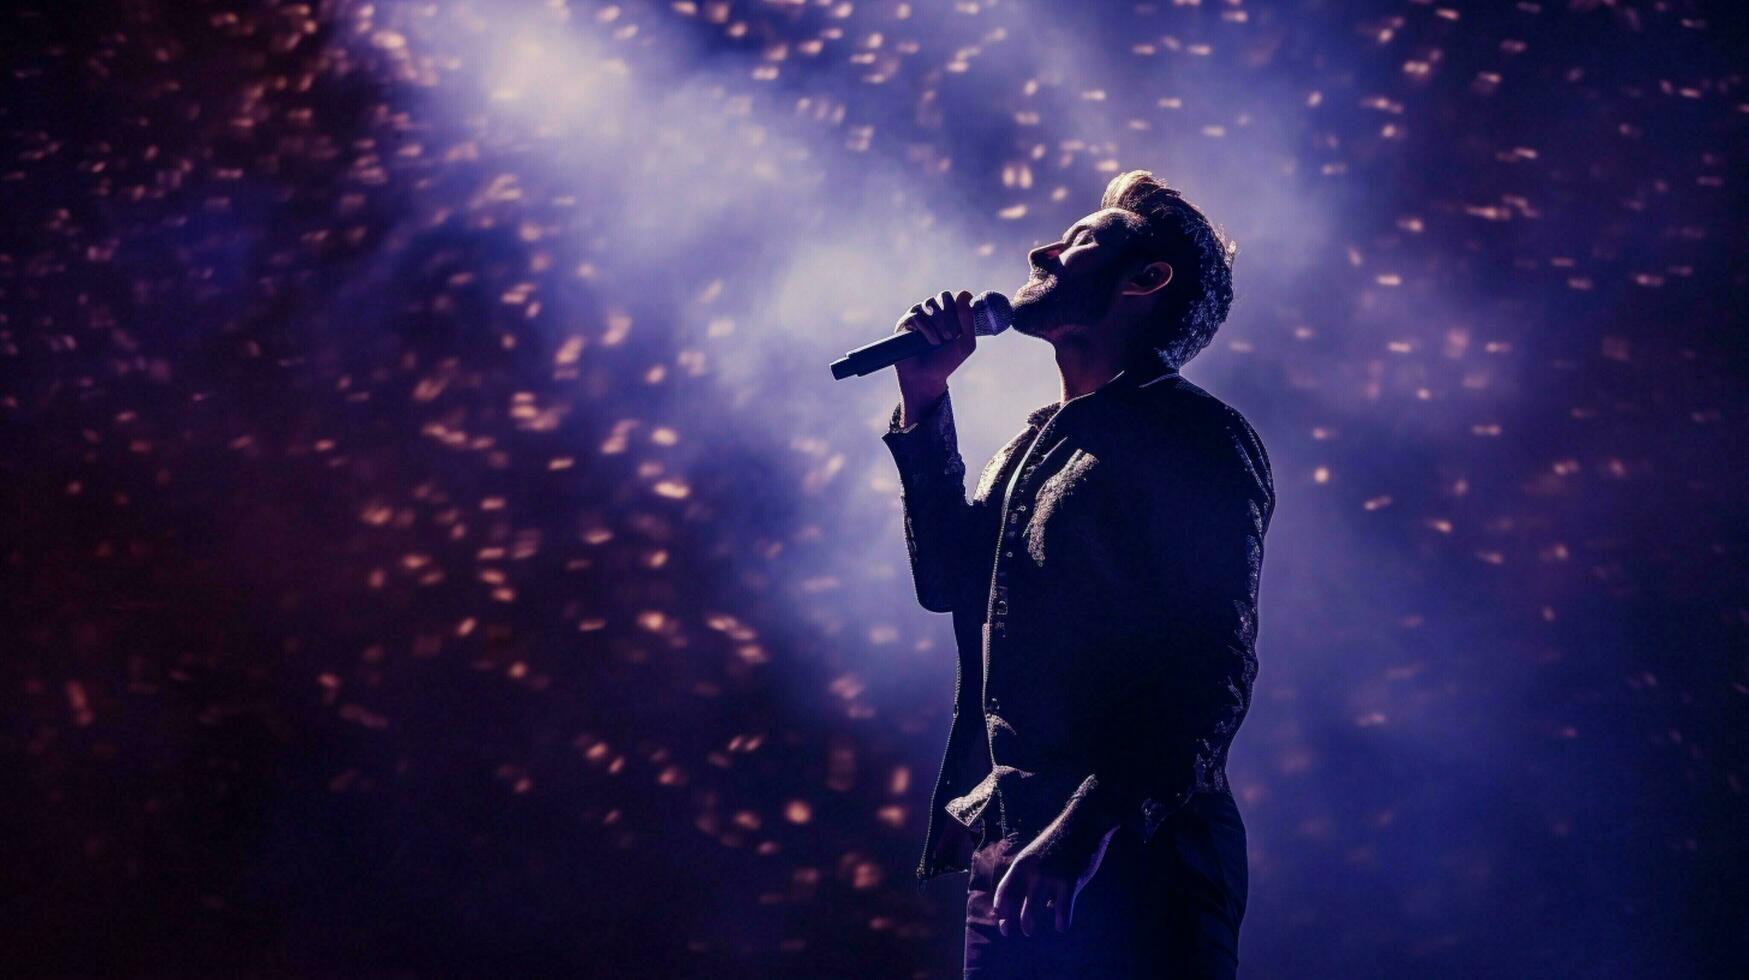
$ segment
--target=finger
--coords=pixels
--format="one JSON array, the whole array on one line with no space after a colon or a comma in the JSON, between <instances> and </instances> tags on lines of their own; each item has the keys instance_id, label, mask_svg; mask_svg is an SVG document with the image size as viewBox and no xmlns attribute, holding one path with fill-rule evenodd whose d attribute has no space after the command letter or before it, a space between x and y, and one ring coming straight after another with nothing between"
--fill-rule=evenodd
<instances>
[{"instance_id":1,"label":"finger","mask_svg":"<svg viewBox=\"0 0 1749 980\"><path fill-rule=\"evenodd\" d=\"M939 344L940 340L934 329L929 313L924 304L917 304L912 307L909 319L913 330L923 335L933 345Z\"/></svg>"},{"instance_id":2,"label":"finger","mask_svg":"<svg viewBox=\"0 0 1749 980\"><path fill-rule=\"evenodd\" d=\"M1040 911L1047 894L1047 889L1036 880L1025 895L1019 917L1020 930L1024 936L1031 937Z\"/></svg>"},{"instance_id":3,"label":"finger","mask_svg":"<svg viewBox=\"0 0 1749 980\"><path fill-rule=\"evenodd\" d=\"M998 884L993 900L993 914L997 922L1001 935L1006 938L1009 934L1009 924L1012 917L1009 907L1011 900L1010 895L1013 890L1012 875L1004 877L1003 881Z\"/></svg>"},{"instance_id":4,"label":"finger","mask_svg":"<svg viewBox=\"0 0 1749 980\"><path fill-rule=\"evenodd\" d=\"M972 295L969 291L961 291L956 297L956 307L958 311L958 316L960 332L959 336L963 337L975 335L975 323L971 307Z\"/></svg>"},{"instance_id":5,"label":"finger","mask_svg":"<svg viewBox=\"0 0 1749 980\"><path fill-rule=\"evenodd\" d=\"M940 311L939 319L945 340L952 340L957 338L961 332L960 327L961 319L954 293L944 290L935 298Z\"/></svg>"},{"instance_id":6,"label":"finger","mask_svg":"<svg viewBox=\"0 0 1749 980\"><path fill-rule=\"evenodd\" d=\"M1066 898L1059 901L1060 908L1067 911L1060 911L1063 921L1063 928L1065 932L1072 927L1075 905L1078 899L1078 890L1071 886L1067 892Z\"/></svg>"},{"instance_id":7,"label":"finger","mask_svg":"<svg viewBox=\"0 0 1749 980\"><path fill-rule=\"evenodd\" d=\"M998 922L1000 932L1005 938L1011 934L1011 924L1018 914L1026 883L1023 879L1027 877L1024 868L1019 869L1011 868L998 885L993 901L993 910Z\"/></svg>"},{"instance_id":8,"label":"finger","mask_svg":"<svg viewBox=\"0 0 1749 980\"><path fill-rule=\"evenodd\" d=\"M939 345L948 339L943 324L938 296L932 296L923 301L922 305L928 325L927 329L932 342Z\"/></svg>"}]
</instances>

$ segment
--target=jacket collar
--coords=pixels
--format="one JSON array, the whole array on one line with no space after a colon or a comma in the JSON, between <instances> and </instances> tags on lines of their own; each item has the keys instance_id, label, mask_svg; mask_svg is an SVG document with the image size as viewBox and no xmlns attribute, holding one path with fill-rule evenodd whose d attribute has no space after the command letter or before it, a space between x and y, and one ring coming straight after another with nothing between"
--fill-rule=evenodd
<instances>
[{"instance_id":1,"label":"jacket collar","mask_svg":"<svg viewBox=\"0 0 1749 980\"><path fill-rule=\"evenodd\" d=\"M1151 350L1137 362L1126 367L1097 388L1070 401L1145 387L1176 375L1177 369L1167 364L1156 351ZM1052 402L1034 409L1025 418L1030 426L1041 426L1068 402Z\"/></svg>"}]
</instances>

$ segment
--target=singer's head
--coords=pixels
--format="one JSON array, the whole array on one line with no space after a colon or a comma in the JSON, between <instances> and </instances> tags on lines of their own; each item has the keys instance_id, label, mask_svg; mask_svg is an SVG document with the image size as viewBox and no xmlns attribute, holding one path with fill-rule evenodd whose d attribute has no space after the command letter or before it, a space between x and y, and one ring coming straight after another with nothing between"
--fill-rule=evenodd
<instances>
[{"instance_id":1,"label":"singer's head","mask_svg":"<svg viewBox=\"0 0 1749 980\"><path fill-rule=\"evenodd\" d=\"M1151 350L1172 367L1180 366L1206 347L1227 315L1232 299L1232 262L1236 248L1195 205L1147 171L1134 170L1111 179L1103 195L1100 209L1075 222L1058 241L1033 249L1028 256L1033 275L1012 297L1014 329L1060 346L1066 344L1110 343L1131 356Z\"/></svg>"}]
</instances>

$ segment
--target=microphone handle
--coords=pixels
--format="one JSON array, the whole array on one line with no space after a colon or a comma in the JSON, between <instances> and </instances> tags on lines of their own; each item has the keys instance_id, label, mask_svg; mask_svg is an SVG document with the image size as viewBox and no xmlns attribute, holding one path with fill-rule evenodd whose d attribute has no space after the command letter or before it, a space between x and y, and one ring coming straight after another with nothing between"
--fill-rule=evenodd
<instances>
[{"instance_id":1,"label":"microphone handle","mask_svg":"<svg viewBox=\"0 0 1749 980\"><path fill-rule=\"evenodd\" d=\"M926 352L933 347L926 336L914 330L907 330L894 333L882 339L852 350L831 364L833 377L838 380L853 376L863 376L891 365L901 360Z\"/></svg>"}]
</instances>

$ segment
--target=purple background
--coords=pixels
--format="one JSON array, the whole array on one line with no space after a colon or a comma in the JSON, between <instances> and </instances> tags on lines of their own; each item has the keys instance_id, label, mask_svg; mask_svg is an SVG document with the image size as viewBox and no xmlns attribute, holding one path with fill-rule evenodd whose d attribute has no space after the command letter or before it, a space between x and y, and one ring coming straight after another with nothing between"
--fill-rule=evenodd
<instances>
[{"instance_id":1,"label":"purple background","mask_svg":"<svg viewBox=\"0 0 1749 980\"><path fill-rule=\"evenodd\" d=\"M989 2L384 3L30 3L0 15L6 74L0 108L0 423L7 770L5 958L22 975L957 975L963 878L911 881L953 689L950 624L914 605L884 427L897 393L889 374L835 384L826 364L940 289L1012 289L1025 279L1024 253L1090 210L1119 170L1147 168L1179 185L1240 243L1232 317L1186 374L1247 414L1270 449L1280 502L1266 548L1256 698L1229 767L1250 833L1251 900L1240 947L1247 977L1724 976L1745 950L1746 479L1744 16L1726 3L1163 2L1128 5ZM987 339L953 384L964 455L974 472L1057 387L1048 347L1015 334Z\"/></svg>"}]
</instances>

